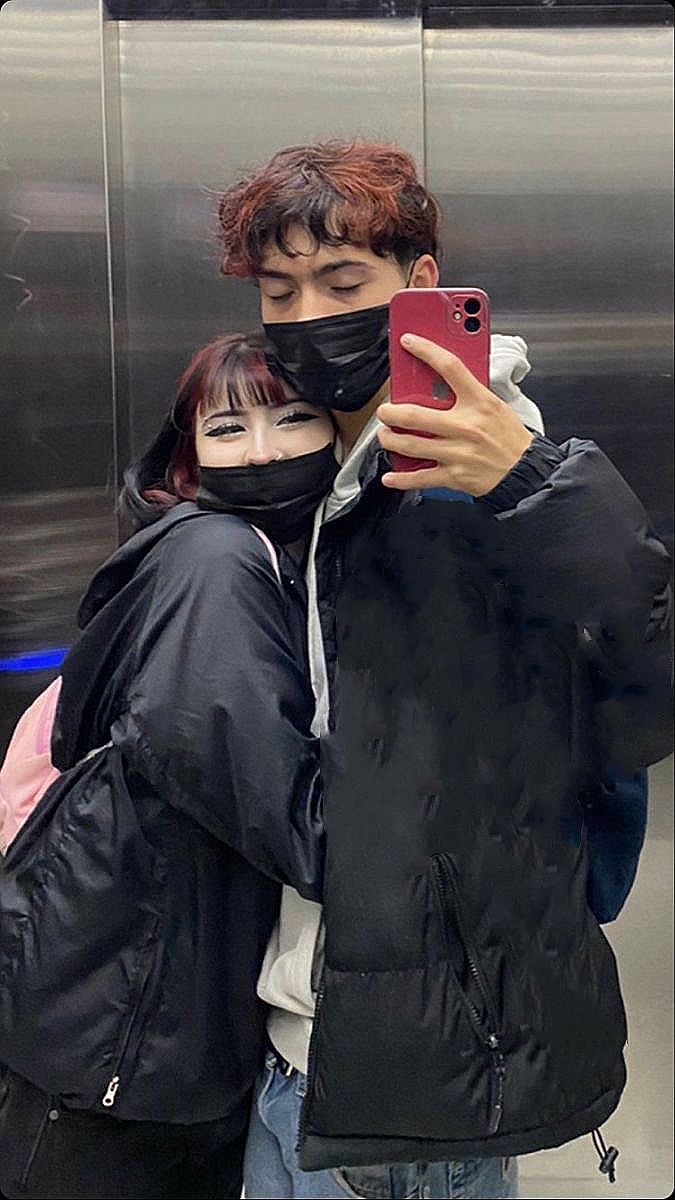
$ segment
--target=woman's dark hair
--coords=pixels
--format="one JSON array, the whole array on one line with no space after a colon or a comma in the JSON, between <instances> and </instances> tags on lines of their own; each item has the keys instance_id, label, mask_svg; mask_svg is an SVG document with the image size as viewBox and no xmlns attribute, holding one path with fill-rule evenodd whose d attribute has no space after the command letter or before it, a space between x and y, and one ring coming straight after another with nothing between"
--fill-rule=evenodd
<instances>
[{"instance_id":1,"label":"woman's dark hair","mask_svg":"<svg viewBox=\"0 0 675 1200\"><path fill-rule=\"evenodd\" d=\"M195 446L196 419L223 404L235 412L258 406L279 406L288 402L288 396L281 380L271 374L265 359L264 335L235 333L219 336L196 352L178 382L176 397L158 435L141 457L126 470L119 502L121 517L135 529L151 524L181 501L194 500L198 489L198 464Z\"/></svg>"}]
</instances>

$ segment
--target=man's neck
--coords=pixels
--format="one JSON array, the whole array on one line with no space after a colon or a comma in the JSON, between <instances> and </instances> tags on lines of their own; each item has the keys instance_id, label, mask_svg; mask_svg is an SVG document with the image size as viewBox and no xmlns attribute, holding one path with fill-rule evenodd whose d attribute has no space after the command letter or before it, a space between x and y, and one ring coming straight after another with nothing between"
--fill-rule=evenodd
<instances>
[{"instance_id":1,"label":"man's neck","mask_svg":"<svg viewBox=\"0 0 675 1200\"><path fill-rule=\"evenodd\" d=\"M348 412L332 411L339 432L345 459L353 448L365 427L389 391L389 380L387 380L378 391L364 407L354 412Z\"/></svg>"}]
</instances>

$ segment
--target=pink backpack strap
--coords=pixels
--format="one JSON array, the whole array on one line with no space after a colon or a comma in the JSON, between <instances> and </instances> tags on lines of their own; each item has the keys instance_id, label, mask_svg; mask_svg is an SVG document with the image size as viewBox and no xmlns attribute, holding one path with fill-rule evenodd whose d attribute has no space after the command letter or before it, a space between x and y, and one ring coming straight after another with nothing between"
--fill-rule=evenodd
<instances>
[{"instance_id":1,"label":"pink backpack strap","mask_svg":"<svg viewBox=\"0 0 675 1200\"><path fill-rule=\"evenodd\" d=\"M50 747L52 730L61 686L61 677L57 677L36 699L23 714L17 723L0 770L0 852L4 853L43 794L60 773L52 764Z\"/></svg>"}]
</instances>

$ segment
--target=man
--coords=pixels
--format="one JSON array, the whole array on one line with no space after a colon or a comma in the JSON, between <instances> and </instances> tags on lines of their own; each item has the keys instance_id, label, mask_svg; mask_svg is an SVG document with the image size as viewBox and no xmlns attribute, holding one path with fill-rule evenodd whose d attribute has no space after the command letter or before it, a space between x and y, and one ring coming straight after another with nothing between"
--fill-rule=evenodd
<instances>
[{"instance_id":1,"label":"man","mask_svg":"<svg viewBox=\"0 0 675 1200\"><path fill-rule=\"evenodd\" d=\"M434 412L388 404L387 305L400 287L436 287L439 211L407 155L395 146L356 142L290 148L226 192L219 207L224 272L256 280L275 367L300 394L333 410L341 441L343 466L317 519L308 564L310 660L317 705L314 729L327 737L324 770L326 831L325 950L320 909L286 889L258 988L272 1008L268 1028L271 1047L258 1091L247 1157L248 1196L515 1196L515 1154L558 1144L600 1125L616 1107L624 1084L624 1016L612 955L586 905L587 854L581 817L605 761L632 773L669 752L667 556L628 487L593 443L572 440L560 448L541 436L538 413L516 387L528 368L521 339L492 339L491 392L443 349L414 336L404 346L433 367L458 396L452 411ZM391 428L433 433L436 468L412 473L391 473L384 451L428 458L429 442ZM602 1170L612 1175L615 1154L598 1135Z\"/></svg>"}]
</instances>

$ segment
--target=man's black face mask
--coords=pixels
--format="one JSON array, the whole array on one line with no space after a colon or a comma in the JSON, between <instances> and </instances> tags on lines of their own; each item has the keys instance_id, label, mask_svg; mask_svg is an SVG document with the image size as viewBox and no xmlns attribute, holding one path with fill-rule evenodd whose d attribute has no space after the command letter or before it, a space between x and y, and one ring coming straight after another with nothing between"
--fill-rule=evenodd
<instances>
[{"instance_id":1,"label":"man's black face mask","mask_svg":"<svg viewBox=\"0 0 675 1200\"><path fill-rule=\"evenodd\" d=\"M314 405L337 411L352 412L363 408L387 380L389 373L389 355L388 340L389 306L385 304L361 310L304 321L263 324L271 347L265 356L271 371L285 380L295 393Z\"/></svg>"}]
</instances>

